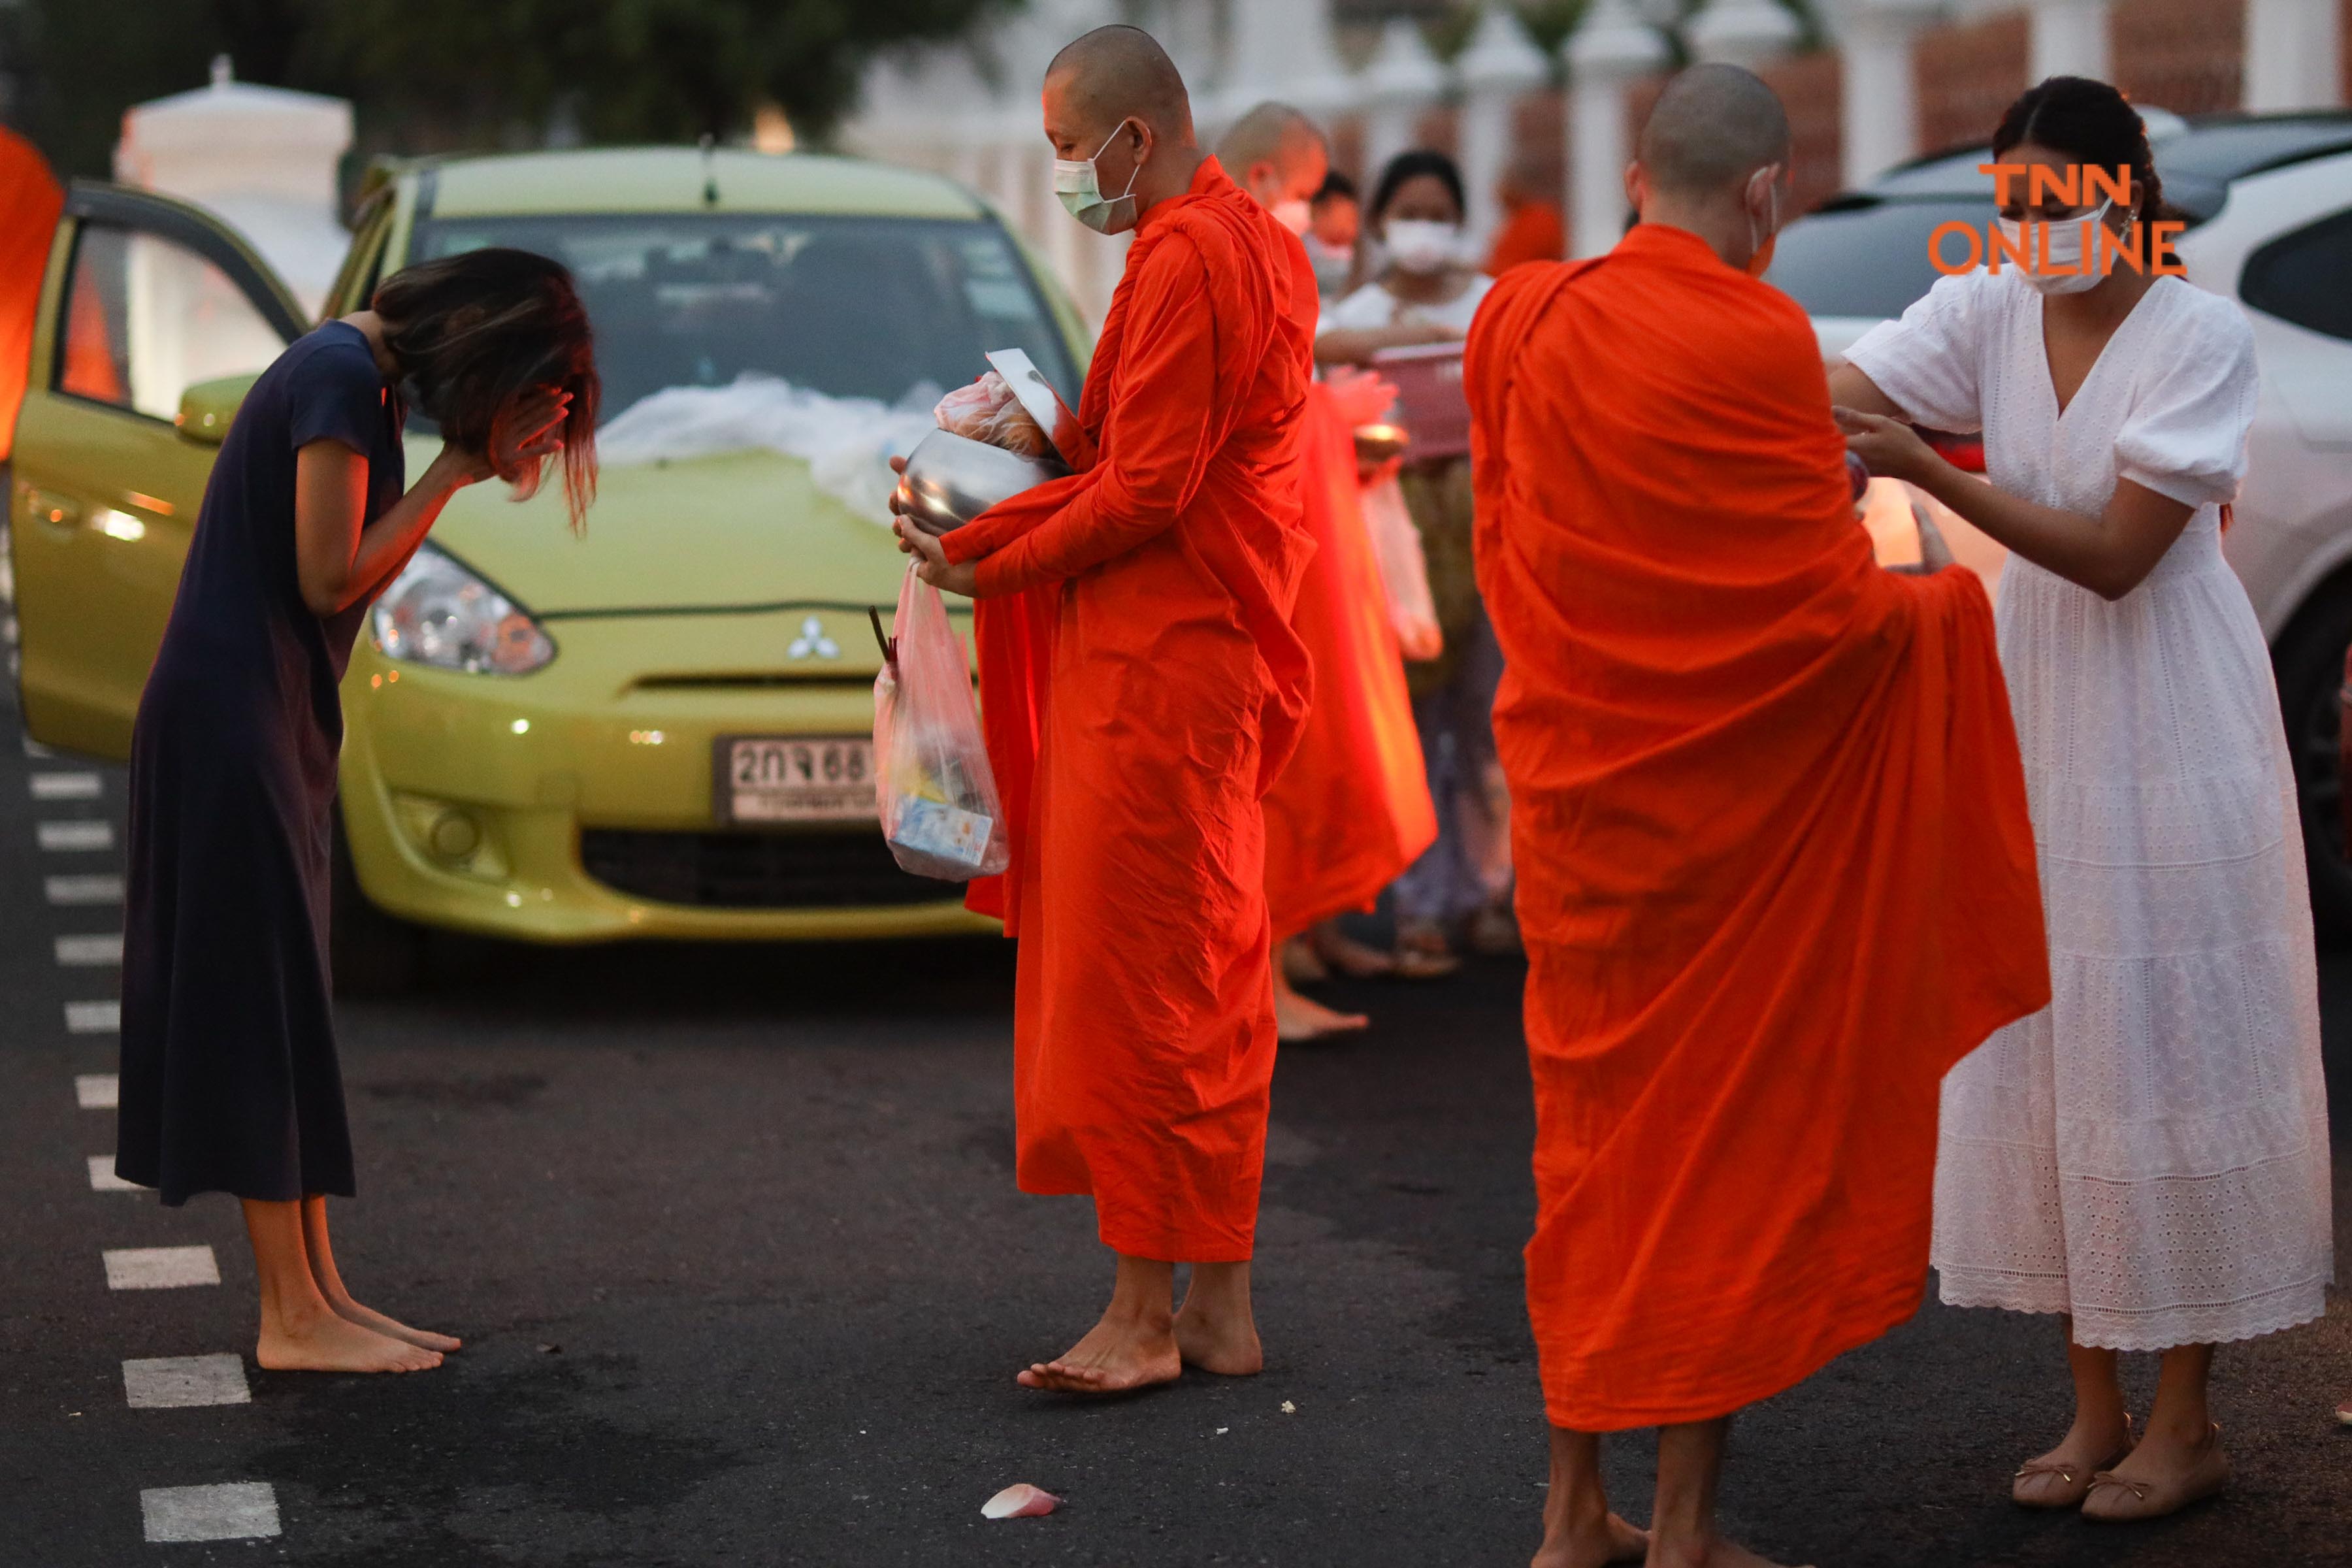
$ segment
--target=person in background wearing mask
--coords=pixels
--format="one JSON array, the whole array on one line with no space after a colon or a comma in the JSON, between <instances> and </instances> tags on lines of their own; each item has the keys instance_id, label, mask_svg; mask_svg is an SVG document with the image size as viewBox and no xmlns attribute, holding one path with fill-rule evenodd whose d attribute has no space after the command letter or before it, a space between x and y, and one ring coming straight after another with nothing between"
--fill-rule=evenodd
<instances>
[{"instance_id":1,"label":"person in background wearing mask","mask_svg":"<svg viewBox=\"0 0 2352 1568\"><path fill-rule=\"evenodd\" d=\"M1533 261L1558 261L1564 258L1566 240L1564 222L1557 195L1558 181L1550 177L1546 163L1525 153L1514 158L1495 187L1496 198L1506 216L1490 247L1484 269L1489 277L1497 277L1512 267Z\"/></svg>"},{"instance_id":2,"label":"person in background wearing mask","mask_svg":"<svg viewBox=\"0 0 2352 1568\"><path fill-rule=\"evenodd\" d=\"M2312 925L2291 764L2262 628L2221 549L2221 517L2242 479L2258 387L2252 329L2235 303L2174 277L2095 264L2096 230L2146 247L2164 209L2144 125L2114 86L2061 76L2032 88L2006 112L1991 141L1996 162L2076 180L2075 201L2009 176L2000 221L2037 261L1944 278L1903 316L1864 335L1830 379L1851 446L1874 471L1917 484L2012 552L1999 583L2000 645L2027 772L2052 940L2053 1005L2004 1030L1952 1072L1944 1090L1933 1256L1946 1302L2059 1314L2076 1395L2074 1422L2059 1444L2016 1472L2014 1500L2113 1521L2157 1517L2222 1489L2231 1474L2206 1403L2214 1347L2318 1319L2332 1270L2329 1157ZM2162 1351L2158 1384L2144 1432L2133 1433L2116 1366L2122 1351ZM1904 423L1983 434L1989 484L1958 473ZM2080 188L2083 169L2130 170L2126 202Z\"/></svg>"},{"instance_id":3,"label":"person in background wearing mask","mask_svg":"<svg viewBox=\"0 0 2352 1568\"><path fill-rule=\"evenodd\" d=\"M1301 245L1199 147L1181 76L1150 34L1112 25L1076 38L1048 67L1041 102L1057 194L1074 218L1102 233L1134 235L1086 381L1071 476L1030 489L940 539L900 519L899 536L925 582L979 600L975 628L989 751L1013 831L1012 873L971 895L1018 939L1013 1057L1017 1184L1029 1194L1091 1195L1101 1241L1117 1258L1112 1297L1098 1323L1065 1353L1018 1373L1023 1387L1108 1394L1176 1380L1186 1367L1238 1376L1262 1369L1249 1285L1276 1043L1261 801L1291 756L1308 700L1312 668L1290 619L1308 553L1298 470L1318 296ZM1187 1300L1174 1309L1173 1270L1192 1266Z\"/></svg>"},{"instance_id":4,"label":"person in background wearing mask","mask_svg":"<svg viewBox=\"0 0 2352 1568\"><path fill-rule=\"evenodd\" d=\"M1494 748L1490 713L1502 663L1478 598L1472 557L1472 487L1467 457L1414 461L1409 458L1394 480L1421 538L1443 647L1434 657L1408 665L1408 679L1439 822L1439 839L1396 884L1397 973L1414 978L1448 974L1458 965L1452 948L1455 928L1465 927L1473 947L1490 953L1516 952L1517 934L1511 915L1507 799ZM1493 280L1478 270L1465 246L1464 186L1455 163L1441 152L1420 149L1401 154L1387 165L1369 211L1380 258L1377 278L1325 311L1316 342L1317 358L1323 366L1366 364L1382 348L1463 342Z\"/></svg>"},{"instance_id":5,"label":"person in background wearing mask","mask_svg":"<svg viewBox=\"0 0 2352 1568\"><path fill-rule=\"evenodd\" d=\"M1293 979L1328 978L1328 968L1344 963L1359 973L1391 970L1390 956L1351 940L1338 928L1340 914L1370 909L1381 892L1429 847L1437 830L1395 628L1362 505L1353 431L1381 419L1397 395L1394 386L1364 371L1340 366L1309 389L1302 440L1302 486L1307 526L1315 542L1292 621L1314 664L1313 696L1295 756L1265 798L1267 901L1278 953L1275 972L1276 1020L1284 1042L1299 1042L1366 1027L1364 1015L1339 1013L1297 992ZM1307 226L1309 197L1327 180L1328 145L1315 124L1291 106L1265 102L1244 113L1217 143L1217 160L1287 228Z\"/></svg>"},{"instance_id":6,"label":"person in background wearing mask","mask_svg":"<svg viewBox=\"0 0 2352 1568\"><path fill-rule=\"evenodd\" d=\"M1302 239L1316 274L1319 294L1328 301L1345 296L1357 283L1357 262L1360 232L1360 208L1357 186L1346 174L1331 169L1309 202L1310 222Z\"/></svg>"}]
</instances>

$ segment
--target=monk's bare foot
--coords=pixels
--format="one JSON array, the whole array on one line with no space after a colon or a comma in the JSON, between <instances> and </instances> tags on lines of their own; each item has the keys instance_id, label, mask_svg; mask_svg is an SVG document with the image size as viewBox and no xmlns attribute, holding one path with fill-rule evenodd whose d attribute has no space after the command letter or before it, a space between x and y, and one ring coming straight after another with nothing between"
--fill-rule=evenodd
<instances>
[{"instance_id":1,"label":"monk's bare foot","mask_svg":"<svg viewBox=\"0 0 2352 1568\"><path fill-rule=\"evenodd\" d=\"M1182 1360L1171 1320L1163 1312L1156 1316L1128 1314L1113 1309L1072 1349L1050 1363L1035 1363L1017 1375L1017 1382L1026 1388L1091 1394L1123 1394L1177 1380L1182 1372Z\"/></svg>"},{"instance_id":2,"label":"monk's bare foot","mask_svg":"<svg viewBox=\"0 0 2352 1568\"><path fill-rule=\"evenodd\" d=\"M1570 1529L1549 1535L1531 1561L1530 1568L1599 1568L1605 1564L1645 1563L1650 1545L1649 1532L1633 1526L1614 1512L1607 1514L1601 1528L1593 1530Z\"/></svg>"},{"instance_id":3,"label":"monk's bare foot","mask_svg":"<svg viewBox=\"0 0 2352 1568\"><path fill-rule=\"evenodd\" d=\"M1394 955L1349 938L1333 925L1316 928L1309 941L1321 962L1349 978L1366 979L1390 975L1398 967Z\"/></svg>"},{"instance_id":4,"label":"monk's bare foot","mask_svg":"<svg viewBox=\"0 0 2352 1568\"><path fill-rule=\"evenodd\" d=\"M1246 1376L1258 1374L1264 1368L1264 1351L1253 1321L1246 1311L1236 1312L1213 1308L1192 1296L1175 1318L1174 1331L1183 1364L1225 1376Z\"/></svg>"},{"instance_id":5,"label":"monk's bare foot","mask_svg":"<svg viewBox=\"0 0 2352 1568\"><path fill-rule=\"evenodd\" d=\"M1276 1010L1278 1040L1287 1043L1298 1043L1365 1029L1370 1023L1367 1015L1339 1013L1286 987L1276 987Z\"/></svg>"},{"instance_id":6,"label":"monk's bare foot","mask_svg":"<svg viewBox=\"0 0 2352 1568\"><path fill-rule=\"evenodd\" d=\"M276 1321L265 1321L257 1346L257 1362L266 1370L356 1373L400 1373L430 1370L443 1364L440 1352L395 1339L345 1320L322 1305Z\"/></svg>"},{"instance_id":7,"label":"monk's bare foot","mask_svg":"<svg viewBox=\"0 0 2352 1568\"><path fill-rule=\"evenodd\" d=\"M461 1348L462 1342L456 1337L410 1327L344 1296L339 1300L330 1299L330 1304L335 1313L345 1321L381 1334L428 1351L445 1353L454 1352Z\"/></svg>"},{"instance_id":8,"label":"monk's bare foot","mask_svg":"<svg viewBox=\"0 0 2352 1568\"><path fill-rule=\"evenodd\" d=\"M1785 1568L1745 1548L1719 1536L1675 1547L1662 1542L1654 1542L1645 1561L1651 1568Z\"/></svg>"},{"instance_id":9,"label":"monk's bare foot","mask_svg":"<svg viewBox=\"0 0 2352 1568\"><path fill-rule=\"evenodd\" d=\"M1282 943L1278 973L1290 984L1309 984L1328 981L1332 974L1309 939L1301 937Z\"/></svg>"}]
</instances>

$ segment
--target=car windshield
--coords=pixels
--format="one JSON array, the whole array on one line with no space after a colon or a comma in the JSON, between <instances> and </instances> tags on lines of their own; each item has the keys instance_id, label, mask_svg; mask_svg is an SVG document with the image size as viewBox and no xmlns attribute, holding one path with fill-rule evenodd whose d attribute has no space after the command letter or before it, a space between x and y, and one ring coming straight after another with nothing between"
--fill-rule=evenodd
<instances>
[{"instance_id":1,"label":"car windshield","mask_svg":"<svg viewBox=\"0 0 2352 1568\"><path fill-rule=\"evenodd\" d=\"M1980 238L1995 214L1988 193L1984 199L1870 202L1815 212L1793 223L1779 236L1766 280L1781 289L1813 316L1879 318L1896 316L1929 290L1939 276L1929 253L1929 239L1940 224L1955 220L1970 226ZM1966 243L1956 237L1948 238L1953 265L1966 262Z\"/></svg>"},{"instance_id":2,"label":"car windshield","mask_svg":"<svg viewBox=\"0 0 2352 1568\"><path fill-rule=\"evenodd\" d=\"M811 391L894 404L965 384L983 372L988 351L1022 348L1075 406L1076 382L1054 319L1012 242L993 222L790 215L518 215L436 219L419 226L413 254L423 260L499 245L557 258L572 271L593 325L605 420L665 387L724 385L747 373L775 376Z\"/></svg>"}]
</instances>

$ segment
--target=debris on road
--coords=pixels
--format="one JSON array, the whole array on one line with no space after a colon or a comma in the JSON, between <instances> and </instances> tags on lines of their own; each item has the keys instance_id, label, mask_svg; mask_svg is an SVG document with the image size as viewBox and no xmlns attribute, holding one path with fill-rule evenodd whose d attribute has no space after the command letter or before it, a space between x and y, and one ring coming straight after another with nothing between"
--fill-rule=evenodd
<instances>
[{"instance_id":1,"label":"debris on road","mask_svg":"<svg viewBox=\"0 0 2352 1568\"><path fill-rule=\"evenodd\" d=\"M1053 1512L1062 1500L1029 1483L1018 1483L1003 1489L989 1500L982 1509L983 1517L992 1520L1042 1516Z\"/></svg>"},{"instance_id":2,"label":"debris on road","mask_svg":"<svg viewBox=\"0 0 2352 1568\"><path fill-rule=\"evenodd\" d=\"M1282 1414L1288 1415L1297 1414L1297 1406L1293 1402L1286 1400L1281 1403L1280 1410Z\"/></svg>"}]
</instances>

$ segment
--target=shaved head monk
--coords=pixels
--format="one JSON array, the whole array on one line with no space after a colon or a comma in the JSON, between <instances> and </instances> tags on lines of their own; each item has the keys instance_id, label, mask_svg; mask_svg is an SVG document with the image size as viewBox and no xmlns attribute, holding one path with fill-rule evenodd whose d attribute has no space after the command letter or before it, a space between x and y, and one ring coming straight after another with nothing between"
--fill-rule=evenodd
<instances>
[{"instance_id":1,"label":"shaved head monk","mask_svg":"<svg viewBox=\"0 0 2352 1568\"><path fill-rule=\"evenodd\" d=\"M1536 1095L1538 1222L1524 1261L1553 1450L1539 1568L1623 1562L1747 1568L1764 1561L1717 1534L1712 1510L1727 1418L1911 1316L1926 1277L1939 1079L1997 1027L2045 1005L2050 993L2024 786L1984 592L1966 570L1902 577L1879 570L1853 510L1821 356L1803 310L1759 279L1785 199L1790 133L1778 100L1748 72L1710 64L1685 70L1661 94L1627 179L1641 221L1605 258L1514 268L1497 283L1469 336L1465 378L1473 413L1478 578L1507 659L1495 727L1510 789L1518 913L1531 963L1524 1014ZM1661 1428L1650 1540L1610 1512L1597 1460L1601 1433Z\"/></svg>"},{"instance_id":2,"label":"shaved head monk","mask_svg":"<svg viewBox=\"0 0 2352 1568\"><path fill-rule=\"evenodd\" d=\"M1363 1028L1365 1016L1339 1013L1295 991L1285 973L1282 945L1314 931L1318 946L1354 973L1375 973L1393 963L1389 955L1351 942L1335 929L1338 915L1369 908L1436 837L1437 825L1387 595L1361 509L1353 430L1384 416L1395 390L1370 374L1345 372L1309 388L1303 426L1301 476L1307 529L1315 544L1292 619L1314 666L1313 698L1295 754L1265 801L1266 891L1277 952L1274 977L1279 1036L1292 1043ZM1328 174L1328 145L1321 131L1296 108L1270 101L1250 110L1218 141L1216 158L1248 193L1294 233L1306 228L1309 202Z\"/></svg>"},{"instance_id":3,"label":"shaved head monk","mask_svg":"<svg viewBox=\"0 0 2352 1568\"><path fill-rule=\"evenodd\" d=\"M1014 867L1003 888L975 888L975 907L1001 910L1018 942L1015 1070L1018 1182L1027 1193L1092 1194L1102 1241L1118 1258L1110 1307L1072 1350L1018 1374L1027 1387L1107 1394L1176 1379L1184 1365L1236 1375L1261 1369L1248 1289L1276 1043L1261 801L1294 747L1312 677L1289 618L1310 544L1302 521L1297 452L1318 300L1301 246L1197 146L1181 78L1147 33L1116 26L1085 34L1049 68L1042 101L1059 196L1078 222L1134 237L1086 380L1074 476L1034 489L939 540L901 523L926 581L977 598L984 724L1013 834ZM1187 1300L1174 1310L1171 1271L1192 1265Z\"/></svg>"}]
</instances>

